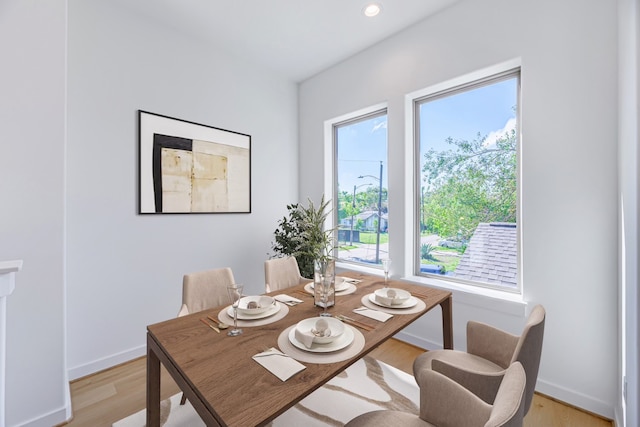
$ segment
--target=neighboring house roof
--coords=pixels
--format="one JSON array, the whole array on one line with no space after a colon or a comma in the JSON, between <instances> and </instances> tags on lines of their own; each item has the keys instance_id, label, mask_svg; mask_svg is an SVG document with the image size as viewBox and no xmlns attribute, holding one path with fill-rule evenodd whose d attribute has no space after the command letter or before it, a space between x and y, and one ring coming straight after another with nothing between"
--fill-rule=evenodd
<instances>
[{"instance_id":1,"label":"neighboring house roof","mask_svg":"<svg viewBox=\"0 0 640 427\"><path fill-rule=\"evenodd\" d=\"M375 211L365 211L355 215L356 220L357 219L366 220L371 217L373 216L377 217L379 212ZM388 216L388 214L382 213L381 217L382 217L383 220L387 220Z\"/></svg>"},{"instance_id":2,"label":"neighboring house roof","mask_svg":"<svg viewBox=\"0 0 640 427\"><path fill-rule=\"evenodd\" d=\"M515 223L480 223L477 227L458 266L452 276L459 278L515 288L517 284L517 229Z\"/></svg>"}]
</instances>

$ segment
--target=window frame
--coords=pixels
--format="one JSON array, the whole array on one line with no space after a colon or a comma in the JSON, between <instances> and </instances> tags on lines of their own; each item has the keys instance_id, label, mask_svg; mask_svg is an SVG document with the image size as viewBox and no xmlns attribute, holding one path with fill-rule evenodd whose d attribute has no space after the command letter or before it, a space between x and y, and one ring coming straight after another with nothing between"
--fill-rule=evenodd
<instances>
[{"instance_id":1,"label":"window frame","mask_svg":"<svg viewBox=\"0 0 640 427\"><path fill-rule=\"evenodd\" d=\"M522 140L521 110L522 100L522 70L519 60L513 60L446 81L409 94L405 95L406 127L406 164L413 166L406 169L405 179L409 185L405 186L405 199L408 205L405 211L405 223L412 225L405 228L405 270L408 274L408 279L439 287L516 301L521 300L523 292L522 239L523 228L522 223L522 172L521 168ZM513 288L481 282L476 282L437 274L420 272L421 255L420 251L421 189L420 125L419 114L420 105L426 102L463 92L514 77L518 78L516 117L517 122L516 165L517 188L516 193L517 254L516 259L517 269L516 276L517 286Z\"/></svg>"},{"instance_id":2,"label":"window frame","mask_svg":"<svg viewBox=\"0 0 640 427\"><path fill-rule=\"evenodd\" d=\"M332 211L326 221L327 228L335 228L334 236L337 240L338 229L337 231L339 205L338 207L338 185L337 128L346 124L355 123L375 117L386 115L388 121L388 106L386 102L369 106L325 121L324 124L324 163L325 167L324 176L324 195L330 194ZM338 267L345 268L352 270L375 274L382 270L382 266L378 264L372 264L346 260L337 258L338 249L336 247L333 252ZM388 165L388 155L389 147L387 134L386 164Z\"/></svg>"}]
</instances>

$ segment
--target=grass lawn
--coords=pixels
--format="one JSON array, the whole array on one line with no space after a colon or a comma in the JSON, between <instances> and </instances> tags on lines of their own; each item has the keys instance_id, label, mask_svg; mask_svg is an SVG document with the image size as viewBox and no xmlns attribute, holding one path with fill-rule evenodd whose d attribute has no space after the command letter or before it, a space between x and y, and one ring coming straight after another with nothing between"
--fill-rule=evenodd
<instances>
[{"instance_id":1,"label":"grass lawn","mask_svg":"<svg viewBox=\"0 0 640 427\"><path fill-rule=\"evenodd\" d=\"M339 250L347 250L359 248L359 246L353 245L349 245L345 243L346 244L339 245Z\"/></svg>"},{"instance_id":2,"label":"grass lawn","mask_svg":"<svg viewBox=\"0 0 640 427\"><path fill-rule=\"evenodd\" d=\"M377 234L378 233L372 232L360 232L360 243L371 244L376 244ZM380 233L380 243L388 243L388 234L386 233Z\"/></svg>"},{"instance_id":3,"label":"grass lawn","mask_svg":"<svg viewBox=\"0 0 640 427\"><path fill-rule=\"evenodd\" d=\"M457 250L449 248L445 248L437 246L434 249L431 254L431 258L427 260L423 259L422 262L424 264L433 264L440 265L444 266L446 272L454 271L457 267L460 261L462 255Z\"/></svg>"}]
</instances>

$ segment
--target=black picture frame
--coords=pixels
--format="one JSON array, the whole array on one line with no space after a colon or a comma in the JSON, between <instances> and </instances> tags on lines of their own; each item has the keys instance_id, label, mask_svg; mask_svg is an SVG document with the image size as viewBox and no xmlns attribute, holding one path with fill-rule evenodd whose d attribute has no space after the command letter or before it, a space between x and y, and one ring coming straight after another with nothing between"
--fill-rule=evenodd
<instances>
[{"instance_id":1,"label":"black picture frame","mask_svg":"<svg viewBox=\"0 0 640 427\"><path fill-rule=\"evenodd\" d=\"M138 214L227 213L251 213L251 135L175 118L138 109L139 151L139 187Z\"/></svg>"}]
</instances>

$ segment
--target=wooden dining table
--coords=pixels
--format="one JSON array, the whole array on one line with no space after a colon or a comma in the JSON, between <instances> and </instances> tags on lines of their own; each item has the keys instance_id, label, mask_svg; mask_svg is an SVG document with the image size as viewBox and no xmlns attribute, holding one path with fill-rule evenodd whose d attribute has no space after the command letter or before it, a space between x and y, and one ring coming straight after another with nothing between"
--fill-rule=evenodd
<instances>
[{"instance_id":1,"label":"wooden dining table","mask_svg":"<svg viewBox=\"0 0 640 427\"><path fill-rule=\"evenodd\" d=\"M439 305L442 310L443 348L453 348L452 316L452 292L390 279L387 286L406 290L426 304L424 308L412 314L401 314L402 310L384 323L355 313L354 309L362 306L362 297L384 286L384 278L350 271L345 271L340 276L361 280L356 286L356 291L347 295L336 294L335 305L327 309L333 315L345 315L370 328L357 328L364 336L364 347L357 355L336 363L302 363L307 367L283 382L251 358L268 348L277 347L277 340L282 331L304 319L317 316L323 309L314 305L313 296L304 290L304 284L274 292L268 295L286 294L301 299L303 303L288 307L289 311L285 317L272 323L259 326L244 326L242 336L229 337L224 330L219 334L199 320L208 316L215 318L226 307L219 307L147 326L147 426L160 426L160 372L162 363L207 426L262 426L271 421L427 312Z\"/></svg>"}]
</instances>

